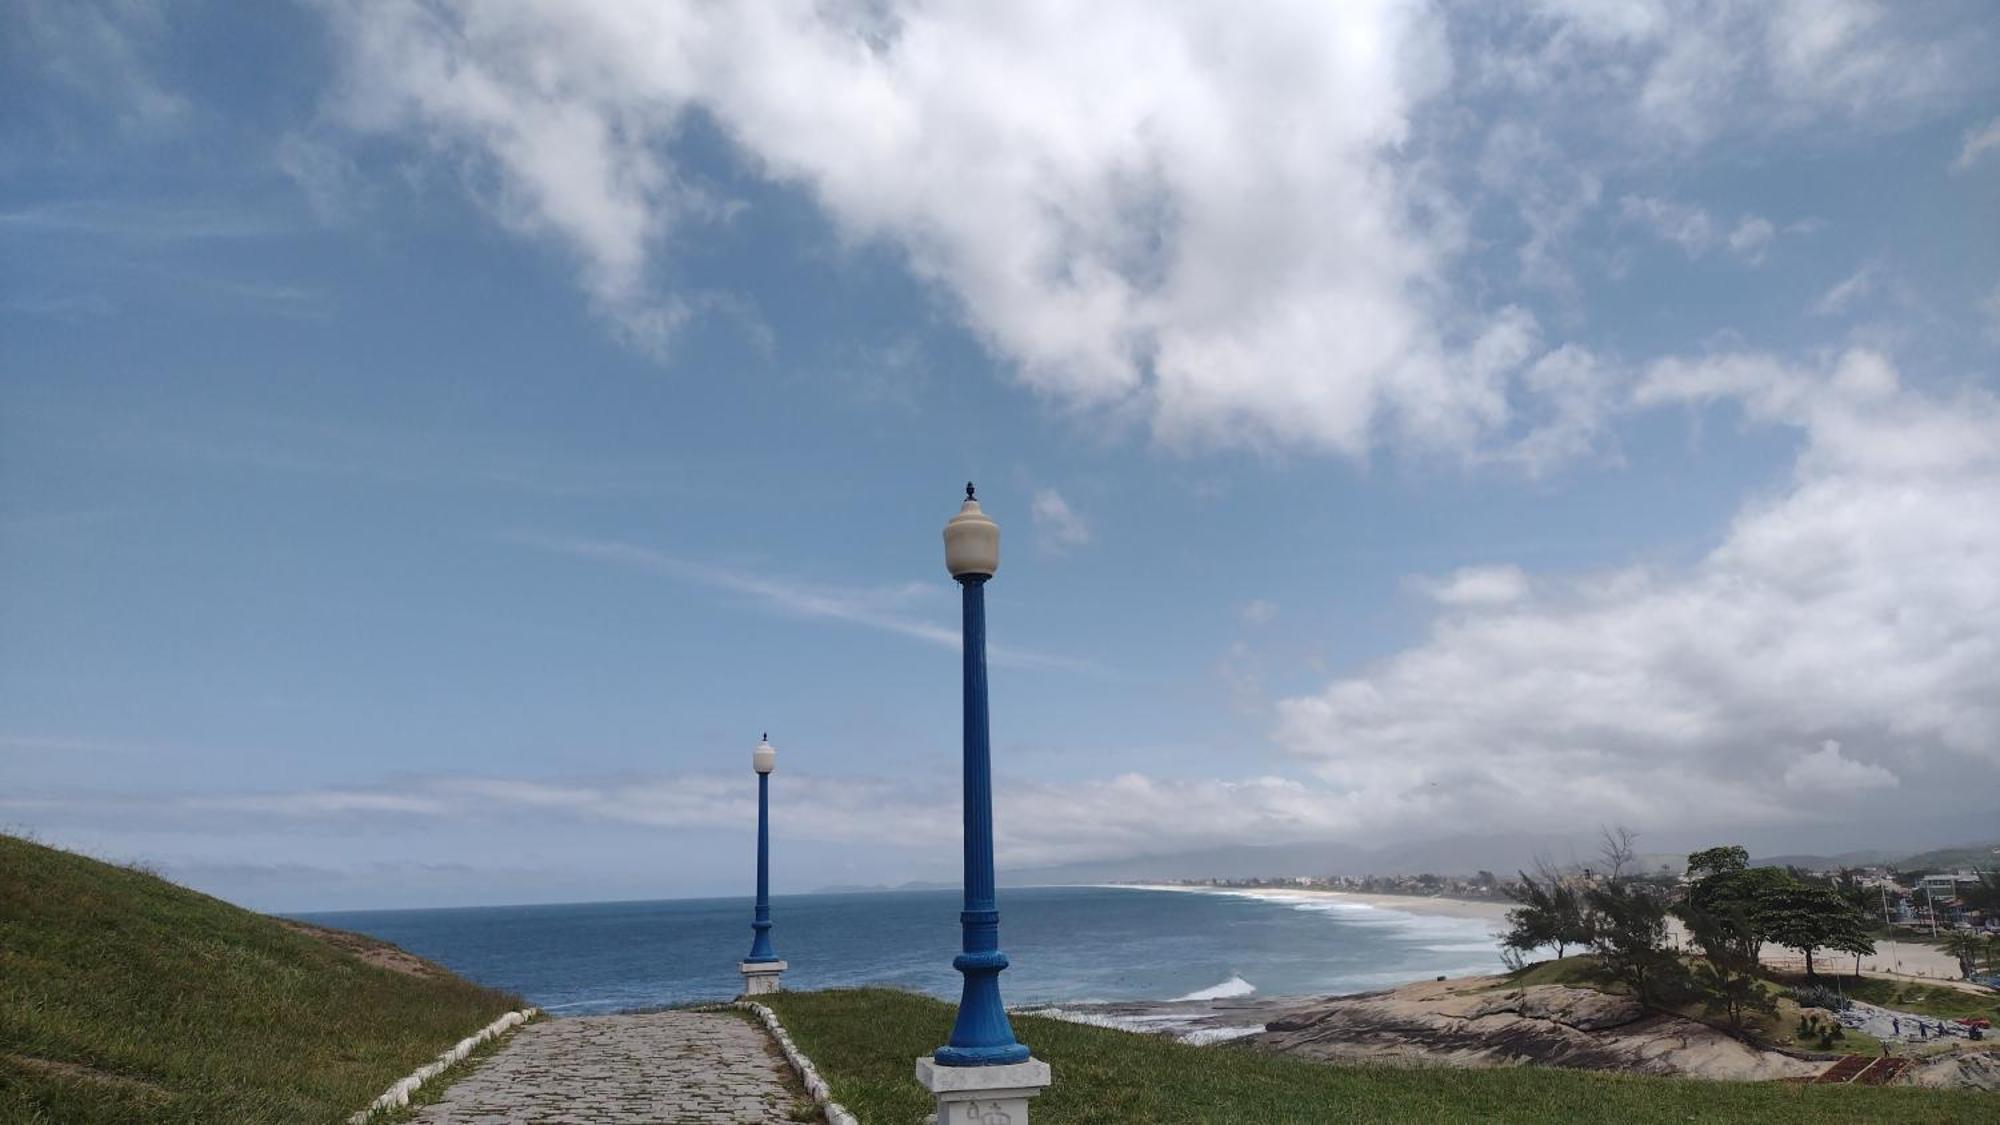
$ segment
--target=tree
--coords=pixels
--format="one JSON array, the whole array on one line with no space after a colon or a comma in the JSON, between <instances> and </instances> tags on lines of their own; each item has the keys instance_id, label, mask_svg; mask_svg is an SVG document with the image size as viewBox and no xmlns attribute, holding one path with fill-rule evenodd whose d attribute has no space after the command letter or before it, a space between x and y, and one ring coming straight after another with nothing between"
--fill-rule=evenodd
<instances>
[{"instance_id":1,"label":"tree","mask_svg":"<svg viewBox=\"0 0 2000 1125\"><path fill-rule=\"evenodd\" d=\"M1692 910L1719 917L1741 917L1746 925L1745 936L1750 943L1749 956L1754 964L1768 935L1768 912L1786 888L1798 885L1788 874L1774 867L1750 868L1726 855L1715 861L1711 853L1734 853L1734 857L1743 857L1743 848L1713 849L1690 857L1690 872L1697 869L1696 860L1709 855L1712 861L1699 867L1707 873L1690 885L1685 904Z\"/></svg>"},{"instance_id":2,"label":"tree","mask_svg":"<svg viewBox=\"0 0 2000 1125\"><path fill-rule=\"evenodd\" d=\"M1974 975L1983 941L1975 932L1967 930L1957 930L1944 937L1940 943L1943 949L1957 958L1962 977L1969 979Z\"/></svg>"},{"instance_id":3,"label":"tree","mask_svg":"<svg viewBox=\"0 0 2000 1125\"><path fill-rule=\"evenodd\" d=\"M1762 883L1754 889L1755 897L1748 913L1749 921L1760 937L1804 954L1808 978L1816 974L1813 957L1816 950L1827 949L1856 954L1874 953L1874 945L1865 928L1865 916L1836 891L1824 883L1804 882L1789 877Z\"/></svg>"},{"instance_id":4,"label":"tree","mask_svg":"<svg viewBox=\"0 0 2000 1125\"><path fill-rule=\"evenodd\" d=\"M1636 862L1636 843L1637 835L1622 825L1612 827L1600 827L1600 855L1604 863L1608 878L1614 882L1623 881Z\"/></svg>"},{"instance_id":5,"label":"tree","mask_svg":"<svg viewBox=\"0 0 2000 1125\"><path fill-rule=\"evenodd\" d=\"M1743 870L1748 867L1748 851L1737 844L1711 848L1691 853L1688 858L1688 875L1693 879Z\"/></svg>"},{"instance_id":6,"label":"tree","mask_svg":"<svg viewBox=\"0 0 2000 1125\"><path fill-rule=\"evenodd\" d=\"M1684 970L1679 958L1667 947L1666 902L1626 880L1613 880L1587 891L1587 902L1594 920L1590 943L1604 974L1626 985L1640 1002L1650 1006L1662 1004L1680 991Z\"/></svg>"},{"instance_id":7,"label":"tree","mask_svg":"<svg viewBox=\"0 0 2000 1125\"><path fill-rule=\"evenodd\" d=\"M1775 1003L1759 984L1758 976L1758 951L1761 943L1747 910L1737 904L1711 912L1683 903L1678 912L1688 927L1690 940L1703 955L1691 973L1692 982L1708 1013L1725 1015L1732 1027L1740 1030L1749 1011L1774 1011Z\"/></svg>"},{"instance_id":8,"label":"tree","mask_svg":"<svg viewBox=\"0 0 2000 1125\"><path fill-rule=\"evenodd\" d=\"M1519 883L1507 889L1508 895L1521 905L1507 915L1510 930L1503 938L1503 946L1524 952L1554 945L1558 959L1566 955L1567 947L1589 943L1590 924L1577 891L1547 864L1542 864L1537 877L1521 871Z\"/></svg>"},{"instance_id":9,"label":"tree","mask_svg":"<svg viewBox=\"0 0 2000 1125\"><path fill-rule=\"evenodd\" d=\"M1977 881L1970 884L1959 884L1957 895L1961 905L1968 909L1985 911L1991 913L2000 913L2000 872L1984 871L1975 873Z\"/></svg>"}]
</instances>

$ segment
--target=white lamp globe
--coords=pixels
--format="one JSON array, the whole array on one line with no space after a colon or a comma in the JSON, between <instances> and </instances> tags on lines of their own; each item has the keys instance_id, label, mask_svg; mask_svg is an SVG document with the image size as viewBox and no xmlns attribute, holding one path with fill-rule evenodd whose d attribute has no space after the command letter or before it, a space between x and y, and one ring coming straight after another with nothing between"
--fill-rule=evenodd
<instances>
[{"instance_id":1,"label":"white lamp globe","mask_svg":"<svg viewBox=\"0 0 2000 1125\"><path fill-rule=\"evenodd\" d=\"M774 772L776 752L773 746L769 743L767 733L760 741L753 751L753 769L759 774L767 775Z\"/></svg>"},{"instance_id":2,"label":"white lamp globe","mask_svg":"<svg viewBox=\"0 0 2000 1125\"><path fill-rule=\"evenodd\" d=\"M996 523L983 513L974 495L974 485L968 481L966 488L966 497L958 514L951 519L944 530L947 569L954 578L971 575L992 576L997 570L999 547L999 530Z\"/></svg>"}]
</instances>

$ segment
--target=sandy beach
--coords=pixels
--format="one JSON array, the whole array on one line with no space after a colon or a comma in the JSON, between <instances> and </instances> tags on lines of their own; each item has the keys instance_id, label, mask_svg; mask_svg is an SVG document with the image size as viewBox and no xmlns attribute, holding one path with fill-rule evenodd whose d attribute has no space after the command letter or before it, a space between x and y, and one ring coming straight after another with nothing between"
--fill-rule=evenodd
<instances>
[{"instance_id":1,"label":"sandy beach","mask_svg":"<svg viewBox=\"0 0 2000 1125\"><path fill-rule=\"evenodd\" d=\"M1227 887L1161 884L1124 884L1151 890L1220 894L1293 901L1320 897L1413 914L1483 920L1493 923L1496 933L1505 928L1505 916L1514 906L1513 902L1410 895L1369 894L1300 887ZM1869 975L1908 978L1955 985L1974 991L1978 988L1961 980L1956 960L1933 945L1878 939L1876 954L1861 959L1861 971ZM1792 950L1771 946L1764 950L1763 961L1776 968L1803 970L1803 958ZM1815 957L1816 966L1830 972L1852 971L1853 957L1823 952ZM1678 944L1686 939L1679 922L1671 922L1671 939Z\"/></svg>"},{"instance_id":2,"label":"sandy beach","mask_svg":"<svg viewBox=\"0 0 2000 1125\"><path fill-rule=\"evenodd\" d=\"M1504 926L1505 917L1515 904L1506 901L1359 893L1300 887L1233 887L1162 884L1121 884L1127 887L1150 890L1236 895L1246 897L1296 901L1303 899L1322 898L1378 908L1432 916L1476 919L1494 922L1498 926Z\"/></svg>"}]
</instances>

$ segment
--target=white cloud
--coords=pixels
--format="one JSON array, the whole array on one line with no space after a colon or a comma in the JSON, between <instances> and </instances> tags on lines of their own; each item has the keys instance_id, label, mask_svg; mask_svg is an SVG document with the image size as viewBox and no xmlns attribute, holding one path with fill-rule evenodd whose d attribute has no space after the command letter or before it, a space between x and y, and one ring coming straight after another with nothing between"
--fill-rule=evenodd
<instances>
[{"instance_id":1,"label":"white cloud","mask_svg":"<svg viewBox=\"0 0 2000 1125\"><path fill-rule=\"evenodd\" d=\"M2000 117L1996 117L1982 126L1966 131L1959 154L1950 165L1953 171L1966 171L1990 153L2000 149Z\"/></svg>"},{"instance_id":2,"label":"white cloud","mask_svg":"<svg viewBox=\"0 0 2000 1125\"><path fill-rule=\"evenodd\" d=\"M1847 794L1862 790L1896 787L1898 780L1892 772L1878 765L1862 762L1845 756L1838 741L1829 739L1822 742L1819 749L1799 756L1784 772L1782 781L1786 788L1803 793Z\"/></svg>"},{"instance_id":3,"label":"white cloud","mask_svg":"<svg viewBox=\"0 0 2000 1125\"><path fill-rule=\"evenodd\" d=\"M381 785L131 799L94 797L32 802L0 797L0 810L31 808L38 816L73 827L91 825L232 833L249 829L333 827L345 832L364 822L378 832L453 824L512 823L527 815L542 824L635 825L664 830L734 830L754 821L753 791L735 774L686 773L609 779L529 780L497 776L427 776ZM1343 807L1307 783L1269 776L1232 780L1155 778L1131 773L1057 784L1002 777L996 785L996 853L1003 865L1041 864L1253 841L1278 842L1328 837L1346 828ZM825 776L791 770L784 773L785 813L777 828L786 837L832 843L893 845L956 840L961 829L955 771L918 780Z\"/></svg>"},{"instance_id":4,"label":"white cloud","mask_svg":"<svg viewBox=\"0 0 2000 1125\"><path fill-rule=\"evenodd\" d=\"M29 60L38 71L109 108L127 129L154 132L177 125L188 117L191 109L185 97L163 85L155 71L153 56L168 27L168 12L162 5L145 0L95 3L84 0L24 0L8 6L1 29L20 44L17 58Z\"/></svg>"},{"instance_id":5,"label":"white cloud","mask_svg":"<svg viewBox=\"0 0 2000 1125\"><path fill-rule=\"evenodd\" d=\"M1034 388L1065 402L1136 409L1168 444L1288 446L1360 454L1392 438L1459 454L1504 431L1536 390L1471 355L1479 340L1528 319L1520 310L1463 308L1449 298L1448 270L1465 238L1455 212L1412 142L1413 115L1447 88L1453 67L1436 12L1395 2L1224 9L1143 3L887 5L883 7L522 3L331 6L347 69L332 115L353 129L412 136L456 166L503 223L557 237L574 252L599 306L655 337L689 311L658 279L674 242L727 210L672 160L673 139L691 113L705 115L737 146L751 170L808 192L847 238L897 247L915 273L946 291L968 324Z\"/></svg>"},{"instance_id":6,"label":"white cloud","mask_svg":"<svg viewBox=\"0 0 2000 1125\"><path fill-rule=\"evenodd\" d=\"M1419 589L1441 605L1456 607L1488 607L1508 605L1520 601L1528 595L1530 588L1528 577L1520 568L1514 566L1463 567L1443 580L1420 580L1416 583Z\"/></svg>"},{"instance_id":7,"label":"white cloud","mask_svg":"<svg viewBox=\"0 0 2000 1125\"><path fill-rule=\"evenodd\" d=\"M1279 608L1275 602L1264 599L1253 599L1242 606L1239 611L1240 620L1246 625L1260 625L1268 623L1274 619Z\"/></svg>"},{"instance_id":8,"label":"white cloud","mask_svg":"<svg viewBox=\"0 0 2000 1125\"><path fill-rule=\"evenodd\" d=\"M1690 259L1699 258L1718 246L1725 248L1747 263L1754 265L1762 262L1777 233L1775 225L1768 219L1754 215L1744 215L1725 234L1720 223L1703 208L1658 197L1627 195L1620 200L1621 214L1626 220L1644 225L1662 239L1678 244Z\"/></svg>"},{"instance_id":9,"label":"white cloud","mask_svg":"<svg viewBox=\"0 0 2000 1125\"><path fill-rule=\"evenodd\" d=\"M1761 263L1776 234L1776 229L1770 221L1761 217L1747 215L1742 217L1727 237L1727 245L1730 251L1752 264Z\"/></svg>"},{"instance_id":10,"label":"white cloud","mask_svg":"<svg viewBox=\"0 0 2000 1125\"><path fill-rule=\"evenodd\" d=\"M1716 235L1713 221L1705 209L1660 198L1629 195L1620 200L1621 213L1627 220L1642 223L1662 239L1679 245L1690 258L1697 258L1713 246Z\"/></svg>"},{"instance_id":11,"label":"white cloud","mask_svg":"<svg viewBox=\"0 0 2000 1125\"><path fill-rule=\"evenodd\" d=\"M1379 821L1448 823L1463 829L1522 827L1564 819L1620 820L1642 827L1748 824L1825 814L1825 807L1787 797L1796 746L1837 738L1847 760L1901 776L1939 779L2000 765L2000 520L2000 401L1980 390L1939 397L1905 389L1881 356L1855 351L1825 369L1801 369L1755 354L1656 363L1633 391L1635 406L1737 402L1754 423L1798 428L1806 440L1784 492L1746 505L1709 553L1687 568L1639 567L1577 577L1535 576L1529 595L1497 612L1440 614L1427 640L1316 694L1281 701L1279 741L1314 762L1324 782ZM1978 800L1948 783L1927 798L1962 812ZM1813 765L1854 783L1877 778L1823 757Z\"/></svg>"},{"instance_id":12,"label":"white cloud","mask_svg":"<svg viewBox=\"0 0 2000 1125\"><path fill-rule=\"evenodd\" d=\"M1602 117L1605 129L1623 131L1622 142L1635 146L1701 144L1722 135L1804 127L1829 120L1868 125L1908 120L1983 82L1975 65L1991 36L1978 28L1910 17L1907 10L1873 0L1784 0L1777 2L1642 0L1535 0L1536 18L1520 36L1525 57L1497 70L1517 86L1559 93Z\"/></svg>"},{"instance_id":13,"label":"white cloud","mask_svg":"<svg viewBox=\"0 0 2000 1125\"><path fill-rule=\"evenodd\" d=\"M1845 311L1856 301L1867 296L1873 291L1875 282L1875 268L1871 265L1864 265L1828 290L1813 304L1811 311L1818 315L1827 316L1837 315Z\"/></svg>"},{"instance_id":14,"label":"white cloud","mask_svg":"<svg viewBox=\"0 0 2000 1125\"><path fill-rule=\"evenodd\" d=\"M959 629L916 614L914 610L928 600L936 600L946 593L942 586L914 582L891 588L841 589L810 581L776 577L688 561L654 549L616 541L519 536L516 542L579 558L633 568L744 595L762 607L788 616L844 622L957 650L962 642ZM989 646L988 655L993 662L1012 666L1093 672L1098 669L1087 662L1004 646Z\"/></svg>"},{"instance_id":15,"label":"white cloud","mask_svg":"<svg viewBox=\"0 0 2000 1125\"><path fill-rule=\"evenodd\" d=\"M1086 521L1072 509L1062 495L1054 488L1044 488L1037 491L1032 499L1031 512L1038 543L1044 550L1057 553L1088 543L1091 538L1091 531Z\"/></svg>"}]
</instances>

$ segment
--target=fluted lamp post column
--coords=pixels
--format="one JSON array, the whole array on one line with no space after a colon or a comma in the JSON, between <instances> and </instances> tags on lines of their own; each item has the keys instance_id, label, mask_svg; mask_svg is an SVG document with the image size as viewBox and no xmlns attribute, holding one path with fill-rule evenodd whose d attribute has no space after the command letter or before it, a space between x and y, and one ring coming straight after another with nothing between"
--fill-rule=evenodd
<instances>
[{"instance_id":1,"label":"fluted lamp post column","mask_svg":"<svg viewBox=\"0 0 2000 1125\"><path fill-rule=\"evenodd\" d=\"M1051 1082L1048 1064L1032 1058L1028 1047L1015 1040L1000 994L998 977L1009 961L999 948L994 866L985 636L984 587L998 568L999 528L981 509L970 482L961 509L944 530L947 568L962 589L964 906L961 916L962 950L952 964L964 976L961 1000L948 1044L916 1062L917 1080L938 1099L938 1125L1027 1125L1028 1101Z\"/></svg>"},{"instance_id":2,"label":"fluted lamp post column","mask_svg":"<svg viewBox=\"0 0 2000 1125\"><path fill-rule=\"evenodd\" d=\"M758 815L756 893L753 924L754 937L750 954L738 965L744 980L743 994L752 996L781 990L781 973L788 964L776 956L770 937L771 923L769 903L768 858L768 793L770 776L775 770L775 750L765 734L753 751L752 764L758 778Z\"/></svg>"}]
</instances>

